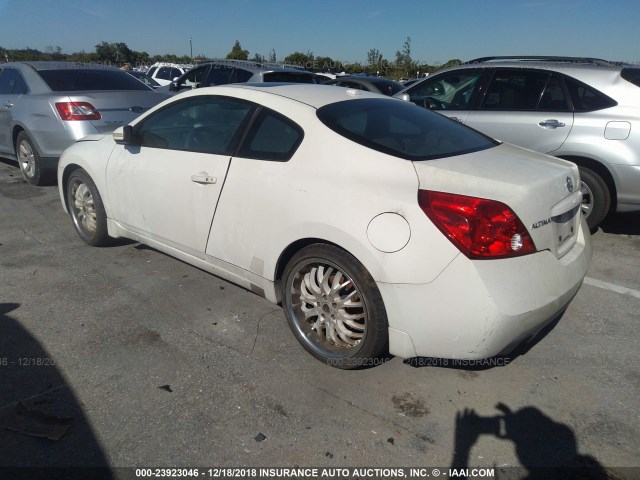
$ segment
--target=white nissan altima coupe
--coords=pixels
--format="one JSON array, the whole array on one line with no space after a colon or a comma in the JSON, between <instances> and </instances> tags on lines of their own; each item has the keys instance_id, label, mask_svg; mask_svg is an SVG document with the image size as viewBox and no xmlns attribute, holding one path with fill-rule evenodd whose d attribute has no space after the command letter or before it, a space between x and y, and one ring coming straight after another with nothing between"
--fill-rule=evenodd
<instances>
[{"instance_id":1,"label":"white nissan altima coupe","mask_svg":"<svg viewBox=\"0 0 640 480\"><path fill-rule=\"evenodd\" d=\"M496 141L443 116L402 101L362 91L320 85L248 84L197 89L167 100L110 135L86 137L65 151L58 166L60 197L80 237L90 245L102 246L115 236L134 239L233 282L282 305L292 331L304 348L323 362L343 369L372 365L387 352L405 358L420 356L479 360L509 351L561 315L582 284L591 256L590 237L580 210L582 199L578 169L574 164Z\"/></svg>"}]
</instances>

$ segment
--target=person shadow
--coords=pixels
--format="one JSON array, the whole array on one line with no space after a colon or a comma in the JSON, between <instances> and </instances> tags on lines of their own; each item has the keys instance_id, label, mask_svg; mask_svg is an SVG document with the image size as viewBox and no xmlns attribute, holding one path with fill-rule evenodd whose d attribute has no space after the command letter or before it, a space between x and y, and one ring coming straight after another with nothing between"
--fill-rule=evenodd
<instances>
[{"instance_id":1,"label":"person shadow","mask_svg":"<svg viewBox=\"0 0 640 480\"><path fill-rule=\"evenodd\" d=\"M450 468L463 473L468 470L471 450L481 435L492 435L500 439L513 442L517 456L522 468L503 467L495 467L495 479L558 480L614 480L618 478L613 473L609 472L592 456L579 453L576 437L572 429L564 424L553 420L536 407L528 406L514 412L506 404L498 403L495 408L502 413L491 417L481 417L472 408L456 413L455 426L454 452Z\"/></svg>"},{"instance_id":2,"label":"person shadow","mask_svg":"<svg viewBox=\"0 0 640 480\"><path fill-rule=\"evenodd\" d=\"M110 480L114 478L105 454L83 410L82 404L56 364L56 360L20 322L9 314L19 309L21 304L0 302L0 478L39 480L68 480L83 479Z\"/></svg>"}]
</instances>

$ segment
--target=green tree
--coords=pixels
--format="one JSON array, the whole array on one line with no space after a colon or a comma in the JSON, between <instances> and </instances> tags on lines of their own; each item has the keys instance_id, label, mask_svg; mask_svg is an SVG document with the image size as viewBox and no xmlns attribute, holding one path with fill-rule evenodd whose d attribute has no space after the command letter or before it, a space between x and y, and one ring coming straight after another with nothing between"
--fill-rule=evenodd
<instances>
[{"instance_id":1,"label":"green tree","mask_svg":"<svg viewBox=\"0 0 640 480\"><path fill-rule=\"evenodd\" d=\"M275 49L272 49L272 50L269 56L268 61L268 62L272 63L276 63L277 61L277 59Z\"/></svg>"},{"instance_id":2,"label":"green tree","mask_svg":"<svg viewBox=\"0 0 640 480\"><path fill-rule=\"evenodd\" d=\"M227 59L246 60L248 59L249 51L247 50L243 50L238 40L236 40L232 50L228 53L226 57Z\"/></svg>"},{"instance_id":3,"label":"green tree","mask_svg":"<svg viewBox=\"0 0 640 480\"><path fill-rule=\"evenodd\" d=\"M314 59L313 53L309 51L305 54L297 51L285 57L284 63L289 64L300 66L304 68L312 68L313 63Z\"/></svg>"},{"instance_id":4,"label":"green tree","mask_svg":"<svg viewBox=\"0 0 640 480\"><path fill-rule=\"evenodd\" d=\"M266 63L267 61L266 57L265 57L262 55L257 53L256 52L251 60L252 61L260 63Z\"/></svg>"},{"instance_id":5,"label":"green tree","mask_svg":"<svg viewBox=\"0 0 640 480\"><path fill-rule=\"evenodd\" d=\"M411 37L407 37L404 43L401 51L396 51L396 62L398 66L403 68L406 70L411 70L413 61L411 55Z\"/></svg>"}]
</instances>

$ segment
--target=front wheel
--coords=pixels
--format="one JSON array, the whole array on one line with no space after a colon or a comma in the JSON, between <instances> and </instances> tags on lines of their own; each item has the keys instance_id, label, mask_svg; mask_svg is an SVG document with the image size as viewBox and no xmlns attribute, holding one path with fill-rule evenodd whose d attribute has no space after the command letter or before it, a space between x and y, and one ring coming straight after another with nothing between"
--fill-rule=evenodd
<instances>
[{"instance_id":1,"label":"front wheel","mask_svg":"<svg viewBox=\"0 0 640 480\"><path fill-rule=\"evenodd\" d=\"M107 226L106 215L101 197L95 184L85 170L79 169L71 173L67 182L67 206L76 231L82 240L93 246L105 246L109 244L110 238L108 235Z\"/></svg>"},{"instance_id":2,"label":"front wheel","mask_svg":"<svg viewBox=\"0 0 640 480\"><path fill-rule=\"evenodd\" d=\"M353 369L376 365L388 348L388 322L382 298L373 279L361 263L350 254L334 246L319 244L314 244L304 248L294 255L285 269L283 284L283 304L286 316L292 332L305 349L320 361L341 369Z\"/></svg>"},{"instance_id":3,"label":"front wheel","mask_svg":"<svg viewBox=\"0 0 640 480\"><path fill-rule=\"evenodd\" d=\"M601 222L609 212L611 205L611 195L608 187L605 181L598 174L591 170L580 166L581 188L583 194L582 211L591 232L595 232Z\"/></svg>"}]
</instances>

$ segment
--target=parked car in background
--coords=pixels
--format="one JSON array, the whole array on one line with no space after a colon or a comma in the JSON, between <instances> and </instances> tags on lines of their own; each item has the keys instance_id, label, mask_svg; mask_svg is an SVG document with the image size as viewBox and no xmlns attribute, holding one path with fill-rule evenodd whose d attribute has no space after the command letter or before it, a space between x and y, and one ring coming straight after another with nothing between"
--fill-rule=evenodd
<instances>
[{"instance_id":1,"label":"parked car in background","mask_svg":"<svg viewBox=\"0 0 640 480\"><path fill-rule=\"evenodd\" d=\"M145 72L147 76L157 82L162 86L170 84L172 80L182 75L192 67L191 65L187 65L159 62L154 64Z\"/></svg>"},{"instance_id":2,"label":"parked car in background","mask_svg":"<svg viewBox=\"0 0 640 480\"><path fill-rule=\"evenodd\" d=\"M148 76L144 72L133 70L125 70L126 72L134 77L146 85L154 89L155 89L161 86L159 83L152 78Z\"/></svg>"},{"instance_id":3,"label":"parked car in background","mask_svg":"<svg viewBox=\"0 0 640 480\"><path fill-rule=\"evenodd\" d=\"M54 180L57 162L62 151L77 140L89 134L111 132L117 127L131 121L141 113L165 99L166 95L159 94L124 71L114 68L68 62L17 62L0 64L0 155L17 160L25 180L34 185L44 185Z\"/></svg>"},{"instance_id":4,"label":"parked car in background","mask_svg":"<svg viewBox=\"0 0 640 480\"><path fill-rule=\"evenodd\" d=\"M439 112L495 138L575 162L580 168L582 190L584 195L583 210L592 231L611 212L640 211L640 68L616 65L599 59L567 57L484 57L438 72L398 94L419 105Z\"/></svg>"},{"instance_id":5,"label":"parked car in background","mask_svg":"<svg viewBox=\"0 0 640 480\"><path fill-rule=\"evenodd\" d=\"M174 93L197 88L235 83L256 82L280 82L303 83L316 83L316 74L300 69L277 64L261 63L239 60L212 60L201 63L174 81L170 83L169 87L161 88L160 91Z\"/></svg>"},{"instance_id":6,"label":"parked car in background","mask_svg":"<svg viewBox=\"0 0 640 480\"><path fill-rule=\"evenodd\" d=\"M349 75L347 76L339 76L331 80L325 81L324 84L338 86L355 89L368 91L391 96L401 91L405 88L402 84L383 77L369 76L359 76Z\"/></svg>"},{"instance_id":7,"label":"parked car in background","mask_svg":"<svg viewBox=\"0 0 640 480\"><path fill-rule=\"evenodd\" d=\"M229 280L282 305L294 336L314 357L335 367L352 368L375 365L386 351L401 357L429 356L442 358L481 359L504 353L535 334L563 312L580 287L591 258L591 239L581 212L577 165L497 141L433 112L383 95L322 85L239 84L192 90L161 104L111 135L87 137L65 151L58 168L60 198L79 236L90 245L107 245L111 236L134 239Z\"/></svg>"}]
</instances>

